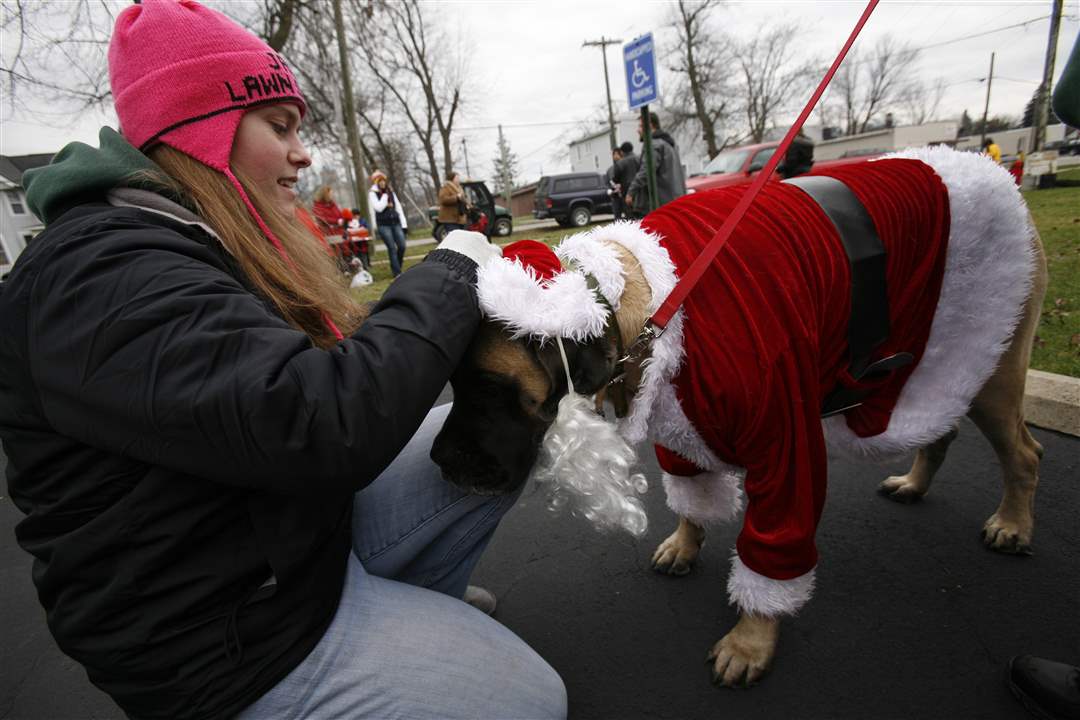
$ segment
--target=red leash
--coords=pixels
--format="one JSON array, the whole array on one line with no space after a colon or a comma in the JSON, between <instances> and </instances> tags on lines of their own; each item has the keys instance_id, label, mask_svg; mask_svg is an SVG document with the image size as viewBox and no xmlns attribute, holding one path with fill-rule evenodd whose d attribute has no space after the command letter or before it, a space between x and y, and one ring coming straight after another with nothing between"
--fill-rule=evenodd
<instances>
[{"instance_id":1,"label":"red leash","mask_svg":"<svg viewBox=\"0 0 1080 720\"><path fill-rule=\"evenodd\" d=\"M667 324L700 279L706 269L728 239L785 154L794 137L801 128L824 91L877 4L880 0L870 0L867 6L844 46L812 96L772 156L740 199L735 208L656 312L648 321L636 345L658 337L664 330Z\"/></svg>"}]
</instances>

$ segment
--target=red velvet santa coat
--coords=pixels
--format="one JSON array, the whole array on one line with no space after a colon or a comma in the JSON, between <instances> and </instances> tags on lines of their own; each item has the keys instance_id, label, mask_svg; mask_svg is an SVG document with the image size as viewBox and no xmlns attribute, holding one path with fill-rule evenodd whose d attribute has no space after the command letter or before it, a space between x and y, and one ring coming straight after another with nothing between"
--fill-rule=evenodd
<instances>
[{"instance_id":1,"label":"red velvet santa coat","mask_svg":"<svg viewBox=\"0 0 1080 720\"><path fill-rule=\"evenodd\" d=\"M850 382L846 338L850 305L850 264L834 225L811 197L794 186L771 182L762 192L735 233L685 303L684 340L685 360L674 381L680 405L704 441L724 462L746 468L744 487L749 502L736 548L743 563L758 574L781 581L804 575L817 565L814 534L826 495L827 458L819 410L826 394L840 382ZM941 286L949 227L948 193L931 168L915 160L888 160L836 170L831 175L846 184L868 211L888 255L887 276L891 334L874 359L904 350L921 359ZM739 200L744 186L693 195L648 215L641 227L660 236L680 275L698 255ZM907 366L880 385L862 407L848 413L847 424L861 436L884 432L893 403L912 368ZM703 471L671 451L658 446L660 465L671 475L696 475Z\"/></svg>"}]
</instances>

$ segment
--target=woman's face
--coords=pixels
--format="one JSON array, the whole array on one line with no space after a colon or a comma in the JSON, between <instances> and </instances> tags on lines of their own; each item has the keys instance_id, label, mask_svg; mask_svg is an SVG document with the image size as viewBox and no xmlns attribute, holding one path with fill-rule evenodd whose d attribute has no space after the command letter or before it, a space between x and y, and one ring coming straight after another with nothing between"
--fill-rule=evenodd
<instances>
[{"instance_id":1,"label":"woman's face","mask_svg":"<svg viewBox=\"0 0 1080 720\"><path fill-rule=\"evenodd\" d=\"M381 189L385 189L387 186L387 179L380 176L376 181L377 186Z\"/></svg>"},{"instance_id":2,"label":"woman's face","mask_svg":"<svg viewBox=\"0 0 1080 720\"><path fill-rule=\"evenodd\" d=\"M311 165L311 157L299 137L301 118L299 110L294 104L282 103L249 110L242 118L235 137L230 158L230 165L254 183L265 197L269 198L286 217L292 216L297 198L295 187L300 169Z\"/></svg>"}]
</instances>

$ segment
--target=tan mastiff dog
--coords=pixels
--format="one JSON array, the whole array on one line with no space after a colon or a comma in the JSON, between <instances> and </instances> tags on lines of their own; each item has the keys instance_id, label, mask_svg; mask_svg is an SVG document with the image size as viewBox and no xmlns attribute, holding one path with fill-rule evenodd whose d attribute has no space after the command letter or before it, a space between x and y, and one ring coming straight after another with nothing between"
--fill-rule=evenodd
<instances>
[{"instance_id":1,"label":"tan mastiff dog","mask_svg":"<svg viewBox=\"0 0 1080 720\"><path fill-rule=\"evenodd\" d=\"M859 458L882 458L917 450L910 472L883 480L878 491L895 501L914 502L926 494L964 413L983 431L1001 462L1004 490L1000 505L985 523L982 539L988 548L1005 553L1030 553L1041 447L1029 433L1022 417L1025 379L1046 285L1046 266L1041 244L1011 177L974 155L936 149L905 153L935 176L915 189L887 188L891 208L919 218L873 218L891 254L888 279L893 334L907 336L914 363L871 377L867 419L850 410L818 422L818 412L836 377L849 369L848 312L812 311L822 297L847 297L851 276L822 269L846 267L836 228L815 235L813 219L799 208L813 201L786 187L766 191L781 199L779 210L752 209L743 225L768 229L751 244L737 239L716 261L721 271L702 282L727 281L726 290L695 305L692 298L646 355L620 367L617 361L673 285L684 260L677 245L680 233L692 234L695 222L716 228L723 216L707 218L710 206L724 200L691 196L663 208L661 218L608 226L569 238L557 249L564 268L552 279L524 270L538 290L501 278L511 263L481 269L479 291L487 318L453 381L455 405L431 452L449 481L479 492L504 492L526 481L567 387L562 359L550 337L562 336L574 390L587 396L604 389L621 416L619 429L631 443L649 439L658 446L669 504L680 516L676 530L654 551L653 568L676 576L687 573L702 549L706 523L734 519L749 496L728 589L741 614L737 623L709 652L714 681L725 686L752 684L767 670L775 654L782 616L794 614L810 597L817 558L812 539L825 488L816 447ZM728 313L724 291L746 297L784 283L780 257L807 275L788 309L778 299L768 307L775 316L800 315L797 324L781 326L784 349L763 364L761 306L750 303L756 325ZM693 356L710 313L723 318L720 349L701 362ZM850 188L860 188L861 171L880 185L886 165L843 175ZM930 203L938 195L945 198L937 216L946 228L934 247ZM762 381L738 372L743 365L760 369L759 376L798 377L801 384ZM902 287L903 245L916 243L906 262L920 287ZM597 299L598 313L578 291L566 290L576 275ZM881 228L894 221L902 223L898 241ZM754 270L755 255L768 255L768 272ZM883 414L873 405L895 383ZM792 336L808 326L813 348ZM783 239L783 226L794 223L790 242ZM710 399L706 410L693 402L698 395ZM624 380L607 386L616 373Z\"/></svg>"}]
</instances>

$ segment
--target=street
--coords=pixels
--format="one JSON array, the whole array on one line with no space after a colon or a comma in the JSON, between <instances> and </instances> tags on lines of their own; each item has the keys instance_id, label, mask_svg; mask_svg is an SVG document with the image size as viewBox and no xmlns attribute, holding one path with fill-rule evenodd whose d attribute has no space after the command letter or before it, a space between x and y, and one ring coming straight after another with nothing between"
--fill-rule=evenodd
<instances>
[{"instance_id":1,"label":"street","mask_svg":"<svg viewBox=\"0 0 1080 720\"><path fill-rule=\"evenodd\" d=\"M1014 654L1030 653L1080 663L1080 625L1075 620L1080 599L1080 484L1080 439L1038 429L1033 434L1046 448L1036 506L1035 556L1003 556L984 550L978 537L981 525L1000 499L1000 469L987 442L966 420L926 500L907 507L879 498L873 490L883 476L907 469L904 461L887 466L833 463L829 498L817 539L821 555L815 596L798 617L784 624L776 660L762 684L750 690L722 690L711 686L704 655L737 618L726 602L727 567L738 525L711 530L698 567L686 578L656 575L648 568L652 550L675 525L665 503L650 448L639 451L651 485L646 500L651 528L640 542L624 534L599 534L585 521L547 511L543 494L529 490L503 522L473 579L500 598L496 618L520 635L554 666L567 683L571 718L898 718L1024 718L1024 712L1002 683L1004 664ZM0 719L122 718L122 713L87 681L84 670L58 651L48 633L30 581L30 558L14 544L13 528L20 515L6 496L0 502L0 612L5 622L0 678Z\"/></svg>"}]
</instances>

